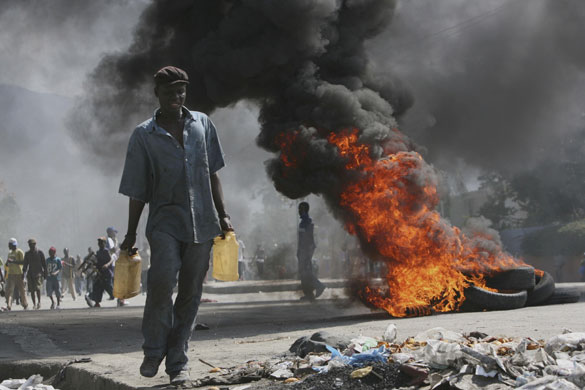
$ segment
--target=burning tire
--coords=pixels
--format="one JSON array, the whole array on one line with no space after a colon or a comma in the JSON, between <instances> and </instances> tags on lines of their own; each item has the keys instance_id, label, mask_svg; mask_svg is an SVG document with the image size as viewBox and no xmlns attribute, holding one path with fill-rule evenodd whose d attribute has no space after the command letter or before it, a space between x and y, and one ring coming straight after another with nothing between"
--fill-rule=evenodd
<instances>
[{"instance_id":1,"label":"burning tire","mask_svg":"<svg viewBox=\"0 0 585 390\"><path fill-rule=\"evenodd\" d=\"M549 273L542 271L542 276L538 273L535 274L536 284L533 289L527 291L528 295L527 299L526 306L534 306L542 304L550 297L552 296L555 291L555 284L553 278Z\"/></svg>"},{"instance_id":2,"label":"burning tire","mask_svg":"<svg viewBox=\"0 0 585 390\"><path fill-rule=\"evenodd\" d=\"M527 291L521 291L513 293L503 293L493 292L474 286L470 286L465 291L465 301L461 307L461 311L501 310L508 310L520 308L525 306L527 299Z\"/></svg>"},{"instance_id":3,"label":"burning tire","mask_svg":"<svg viewBox=\"0 0 585 390\"><path fill-rule=\"evenodd\" d=\"M503 271L496 274L490 277L486 278L486 286L499 290L515 290L519 291L524 290L529 290L535 288L535 271L533 267L529 266L523 266L516 268Z\"/></svg>"},{"instance_id":4,"label":"burning tire","mask_svg":"<svg viewBox=\"0 0 585 390\"><path fill-rule=\"evenodd\" d=\"M581 299L581 291L576 288L564 287L566 288L556 288L551 296L542 303L544 305L560 304L573 303L579 302Z\"/></svg>"}]
</instances>

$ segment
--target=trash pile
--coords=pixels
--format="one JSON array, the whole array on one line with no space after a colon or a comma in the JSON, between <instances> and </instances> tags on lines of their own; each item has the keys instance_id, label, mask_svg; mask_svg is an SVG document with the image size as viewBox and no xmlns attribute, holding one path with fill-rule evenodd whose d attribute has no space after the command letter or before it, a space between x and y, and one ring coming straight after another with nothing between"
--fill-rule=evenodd
<instances>
[{"instance_id":1,"label":"trash pile","mask_svg":"<svg viewBox=\"0 0 585 390\"><path fill-rule=\"evenodd\" d=\"M26 379L9 379L5 380L0 383L0 390L59 390L50 385L45 385L41 383L43 381L43 377L39 375L33 375Z\"/></svg>"},{"instance_id":2,"label":"trash pile","mask_svg":"<svg viewBox=\"0 0 585 390\"><path fill-rule=\"evenodd\" d=\"M442 390L455 389L467 390L471 389L576 390L585 388L585 333L567 331L546 341L529 338L496 337L479 332L472 332L465 335L440 328L433 328L400 342L396 342L397 330L395 324L390 324L382 337L375 338L363 336L349 339L320 332L296 340L290 349L290 353L268 362L249 362L241 367L211 369L212 374L195 382L196 386L250 383L267 377L273 380L267 388L274 389L316 390L325 389L385 389L392 388ZM264 388L260 382L252 388Z\"/></svg>"}]
</instances>

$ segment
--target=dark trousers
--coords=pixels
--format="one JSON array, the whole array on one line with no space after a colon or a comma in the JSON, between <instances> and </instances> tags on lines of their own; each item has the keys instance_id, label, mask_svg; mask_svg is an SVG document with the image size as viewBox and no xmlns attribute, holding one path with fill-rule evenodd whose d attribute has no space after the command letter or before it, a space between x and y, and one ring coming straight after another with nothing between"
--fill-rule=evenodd
<instances>
[{"instance_id":1,"label":"dark trousers","mask_svg":"<svg viewBox=\"0 0 585 390\"><path fill-rule=\"evenodd\" d=\"M110 297L113 297L113 280L112 275L108 272L101 272L94 281L93 285L93 289L90 298L97 303L100 303L102 300L103 292L106 291Z\"/></svg>"},{"instance_id":2,"label":"dark trousers","mask_svg":"<svg viewBox=\"0 0 585 390\"><path fill-rule=\"evenodd\" d=\"M196 317L202 294L202 285L209 268L209 259L213 241L198 244L183 242L166 233L155 231L150 234L148 238L151 250L151 265L148 273L147 294L142 325L142 331L144 338L143 350L145 356L162 360L166 355L166 373L171 374L180 371L186 367L188 360L187 354L188 344L195 326ZM172 294L178 282L178 293L173 303Z\"/></svg>"},{"instance_id":3,"label":"dark trousers","mask_svg":"<svg viewBox=\"0 0 585 390\"><path fill-rule=\"evenodd\" d=\"M301 288L305 296L310 298L314 297L314 290L321 288L323 285L314 274L313 270L312 261L312 253L298 256L299 275L301 282Z\"/></svg>"}]
</instances>

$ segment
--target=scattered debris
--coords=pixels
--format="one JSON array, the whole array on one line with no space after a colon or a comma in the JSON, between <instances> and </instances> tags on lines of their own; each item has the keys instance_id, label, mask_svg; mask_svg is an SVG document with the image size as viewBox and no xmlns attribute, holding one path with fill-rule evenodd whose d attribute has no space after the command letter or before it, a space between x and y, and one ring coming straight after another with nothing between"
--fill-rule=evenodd
<instances>
[{"instance_id":1,"label":"scattered debris","mask_svg":"<svg viewBox=\"0 0 585 390\"><path fill-rule=\"evenodd\" d=\"M42 384L43 377L39 375L33 375L26 379L9 379L5 380L0 383L0 390L50 390L59 390L50 385L46 385Z\"/></svg>"},{"instance_id":2,"label":"scattered debris","mask_svg":"<svg viewBox=\"0 0 585 390\"><path fill-rule=\"evenodd\" d=\"M342 337L332 335L327 332L324 331L315 333L309 337L303 337L296 340L289 349L289 351L301 357L305 357L307 354L312 353L327 352L327 346L331 346L339 349L343 348L349 344L350 340Z\"/></svg>"},{"instance_id":3,"label":"scattered debris","mask_svg":"<svg viewBox=\"0 0 585 390\"><path fill-rule=\"evenodd\" d=\"M268 386L259 388L304 390L413 388L429 390L506 389L534 390L538 389L569 390L585 388L585 334L567 331L548 340L537 340L527 337L497 337L478 332L472 332L466 335L440 328L433 328L397 343L397 330L395 324L389 324L382 337L374 338L361 335L352 339L334 336L321 332L296 340L290 348L296 355L287 354L266 362L251 361L242 366L222 369L209 376L197 381L196 385L232 385L253 382L267 377L270 381Z\"/></svg>"}]
</instances>

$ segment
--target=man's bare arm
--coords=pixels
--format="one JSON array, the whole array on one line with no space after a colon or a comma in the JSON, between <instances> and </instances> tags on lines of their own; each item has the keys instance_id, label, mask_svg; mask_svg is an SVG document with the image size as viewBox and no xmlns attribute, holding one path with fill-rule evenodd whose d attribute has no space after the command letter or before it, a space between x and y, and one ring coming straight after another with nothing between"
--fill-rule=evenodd
<instances>
[{"instance_id":1,"label":"man's bare arm","mask_svg":"<svg viewBox=\"0 0 585 390\"><path fill-rule=\"evenodd\" d=\"M226 213L224 204L222 186L218 175L215 173L210 176L212 195L216 210L219 216L220 221L220 225L223 231L233 231L234 229L231 223L229 215Z\"/></svg>"},{"instance_id":2,"label":"man's bare arm","mask_svg":"<svg viewBox=\"0 0 585 390\"><path fill-rule=\"evenodd\" d=\"M136 233L141 214L145 206L145 202L138 200L130 198L129 201L129 210L128 227L126 235L123 242L120 246L121 249L131 249L136 241Z\"/></svg>"}]
</instances>

